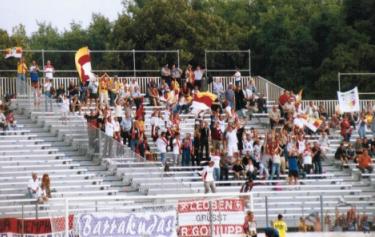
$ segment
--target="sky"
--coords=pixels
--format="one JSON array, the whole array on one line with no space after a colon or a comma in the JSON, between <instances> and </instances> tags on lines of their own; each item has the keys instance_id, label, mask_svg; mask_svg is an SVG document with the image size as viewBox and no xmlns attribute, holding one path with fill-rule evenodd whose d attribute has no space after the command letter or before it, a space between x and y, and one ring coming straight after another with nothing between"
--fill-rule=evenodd
<instances>
[{"instance_id":1,"label":"sky","mask_svg":"<svg viewBox=\"0 0 375 237\"><path fill-rule=\"evenodd\" d=\"M13 27L21 23L25 26L27 34L30 35L37 30L37 22L43 22L50 23L60 31L70 28L70 23L74 21L82 24L83 27L87 27L91 20L92 13L99 13L107 17L111 21L115 20L122 9L122 0L0 0L0 10L1 14L0 23L0 28L7 30L10 35Z\"/></svg>"}]
</instances>

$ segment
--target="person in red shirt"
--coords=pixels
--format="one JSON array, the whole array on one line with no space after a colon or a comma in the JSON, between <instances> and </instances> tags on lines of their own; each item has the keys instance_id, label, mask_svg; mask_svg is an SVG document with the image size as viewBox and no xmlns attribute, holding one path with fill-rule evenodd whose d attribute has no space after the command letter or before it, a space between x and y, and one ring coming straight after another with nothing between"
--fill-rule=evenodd
<instances>
[{"instance_id":1,"label":"person in red shirt","mask_svg":"<svg viewBox=\"0 0 375 237\"><path fill-rule=\"evenodd\" d=\"M286 90L285 89L282 95L280 95L279 100L279 109L282 117L284 117L284 113L283 108L285 104L286 104L289 99L289 92Z\"/></svg>"},{"instance_id":2,"label":"person in red shirt","mask_svg":"<svg viewBox=\"0 0 375 237\"><path fill-rule=\"evenodd\" d=\"M350 139L352 131L349 119L348 120L348 115L344 115L343 121L342 121L340 125L341 129L341 134L345 142L350 142Z\"/></svg>"},{"instance_id":3,"label":"person in red shirt","mask_svg":"<svg viewBox=\"0 0 375 237\"><path fill-rule=\"evenodd\" d=\"M364 149L362 154L358 156L357 160L358 164L358 166L357 166L361 171L363 174L366 170L370 173L372 173L373 170L372 161L371 157L368 154L368 150L366 149Z\"/></svg>"}]
</instances>

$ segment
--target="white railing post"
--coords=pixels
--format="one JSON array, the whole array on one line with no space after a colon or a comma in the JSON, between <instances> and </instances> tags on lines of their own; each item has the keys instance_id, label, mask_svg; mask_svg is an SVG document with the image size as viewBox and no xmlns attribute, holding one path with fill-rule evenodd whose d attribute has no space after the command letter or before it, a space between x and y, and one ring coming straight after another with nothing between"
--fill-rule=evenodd
<instances>
[{"instance_id":1,"label":"white railing post","mask_svg":"<svg viewBox=\"0 0 375 237\"><path fill-rule=\"evenodd\" d=\"M269 95L269 84L267 81L265 85L266 86L265 90L266 88L265 92L266 94L265 96L268 102L269 99L268 97Z\"/></svg>"},{"instance_id":2,"label":"white railing post","mask_svg":"<svg viewBox=\"0 0 375 237\"><path fill-rule=\"evenodd\" d=\"M66 197L65 200L65 237L69 237L69 201Z\"/></svg>"}]
</instances>

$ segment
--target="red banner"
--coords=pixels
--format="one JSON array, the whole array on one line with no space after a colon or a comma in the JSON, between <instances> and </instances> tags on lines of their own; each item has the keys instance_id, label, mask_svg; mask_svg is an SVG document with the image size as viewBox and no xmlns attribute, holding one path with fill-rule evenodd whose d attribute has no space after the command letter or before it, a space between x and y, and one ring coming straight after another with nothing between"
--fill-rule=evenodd
<instances>
[{"instance_id":1,"label":"red banner","mask_svg":"<svg viewBox=\"0 0 375 237\"><path fill-rule=\"evenodd\" d=\"M30 234L37 235L50 234L54 232L61 232L65 231L65 217L56 217L58 218L32 219L28 219L6 218L0 218L0 236L12 236L12 234ZM74 217L73 215L69 215L69 230L72 230ZM55 222L53 230L51 227L51 222Z\"/></svg>"}]
</instances>

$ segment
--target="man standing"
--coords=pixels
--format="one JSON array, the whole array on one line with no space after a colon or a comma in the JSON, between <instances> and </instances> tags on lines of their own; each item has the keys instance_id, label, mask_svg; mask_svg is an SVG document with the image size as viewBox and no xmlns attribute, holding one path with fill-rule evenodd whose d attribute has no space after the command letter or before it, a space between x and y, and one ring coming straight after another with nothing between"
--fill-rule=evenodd
<instances>
[{"instance_id":1,"label":"man standing","mask_svg":"<svg viewBox=\"0 0 375 237\"><path fill-rule=\"evenodd\" d=\"M283 221L283 217L280 213L278 216L277 222L276 220L273 224L273 226L276 230L277 228L280 237L286 237L287 228L287 224Z\"/></svg>"},{"instance_id":2,"label":"man standing","mask_svg":"<svg viewBox=\"0 0 375 237\"><path fill-rule=\"evenodd\" d=\"M160 136L156 141L156 145L158 150L160 154L160 159L163 164L164 166L166 161L165 161L167 149L168 143L169 145L167 138L166 140L166 136L165 132L162 132Z\"/></svg>"},{"instance_id":3,"label":"man standing","mask_svg":"<svg viewBox=\"0 0 375 237\"><path fill-rule=\"evenodd\" d=\"M241 80L241 73L239 69L240 68L236 68L236 71L234 75L233 75L235 79L235 86L238 87L240 86Z\"/></svg>"},{"instance_id":4,"label":"man standing","mask_svg":"<svg viewBox=\"0 0 375 237\"><path fill-rule=\"evenodd\" d=\"M203 153L205 150L206 155L205 160L209 161L209 143L210 131L208 127L208 125L206 121L202 121L201 123L200 130L200 137L201 135L200 144L200 157L202 161L203 157Z\"/></svg>"},{"instance_id":5,"label":"man standing","mask_svg":"<svg viewBox=\"0 0 375 237\"><path fill-rule=\"evenodd\" d=\"M198 65L196 68L195 72L194 70L194 79L195 77L194 86L199 90L201 90L202 84L202 82L203 74L205 70L202 70L200 66Z\"/></svg>"},{"instance_id":6,"label":"man standing","mask_svg":"<svg viewBox=\"0 0 375 237\"><path fill-rule=\"evenodd\" d=\"M19 94L25 94L26 82L26 78L27 66L23 57L21 57L19 62L17 64L17 90Z\"/></svg>"},{"instance_id":7,"label":"man standing","mask_svg":"<svg viewBox=\"0 0 375 237\"><path fill-rule=\"evenodd\" d=\"M207 193L211 190L212 194L216 192L216 188L214 180L214 161L209 161L208 165L204 167L204 168L201 172L202 178L204 182L204 185L205 193Z\"/></svg>"}]
</instances>

